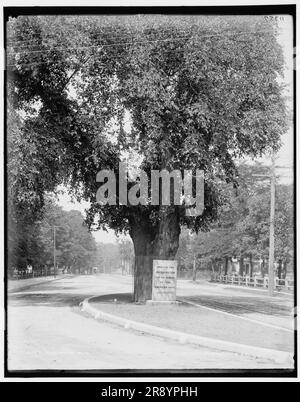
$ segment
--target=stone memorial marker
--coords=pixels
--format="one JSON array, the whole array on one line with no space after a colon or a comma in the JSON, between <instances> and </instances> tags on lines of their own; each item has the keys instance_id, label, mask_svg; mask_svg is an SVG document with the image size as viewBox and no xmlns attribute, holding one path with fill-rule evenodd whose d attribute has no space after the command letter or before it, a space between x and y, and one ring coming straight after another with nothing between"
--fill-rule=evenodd
<instances>
[{"instance_id":1,"label":"stone memorial marker","mask_svg":"<svg viewBox=\"0 0 300 402\"><path fill-rule=\"evenodd\" d=\"M153 268L152 291L152 302L176 302L176 293L177 271L177 261L173 260L153 260Z\"/></svg>"}]
</instances>

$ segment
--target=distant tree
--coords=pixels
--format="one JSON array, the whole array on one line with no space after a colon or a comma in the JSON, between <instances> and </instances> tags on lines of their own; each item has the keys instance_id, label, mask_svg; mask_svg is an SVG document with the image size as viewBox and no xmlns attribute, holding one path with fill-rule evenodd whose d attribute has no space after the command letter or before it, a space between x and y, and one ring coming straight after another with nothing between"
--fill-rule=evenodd
<instances>
[{"instance_id":1,"label":"distant tree","mask_svg":"<svg viewBox=\"0 0 300 402\"><path fill-rule=\"evenodd\" d=\"M253 270L253 259L262 258L265 272L267 272L266 262L268 258L269 248L270 208L270 186L268 178L269 168L259 164L251 165L242 164L239 169L238 187L234 190L227 186L223 187L223 205L219 210L219 217L208 232L199 233L196 237L187 236L183 239L184 249L191 251L185 253L186 264L192 266L193 255L204 263L211 265L214 271L223 266L226 275L229 259L233 256L238 256L240 263L240 274L244 273L243 259L248 257L250 264L250 275ZM285 185L277 183L276 188L275 217L275 258L278 263L278 276L283 277L286 273L288 264L292 266L293 256L293 238L294 234L293 221L294 211L293 198L293 185Z\"/></svg>"},{"instance_id":2,"label":"distant tree","mask_svg":"<svg viewBox=\"0 0 300 402\"><path fill-rule=\"evenodd\" d=\"M42 216L41 220L30 223L26 220L22 221L18 220L18 230L14 231L10 230L9 248L8 252L9 260L9 267L25 268L30 263L34 269L42 268L46 265L53 265L54 231L55 225L56 239L56 251L57 255L56 260L60 267L64 266L74 270L91 269L94 264L96 256L96 243L86 224L82 215L79 211L65 211L55 203L54 199L46 198L44 207L41 211Z\"/></svg>"},{"instance_id":3,"label":"distant tree","mask_svg":"<svg viewBox=\"0 0 300 402\"><path fill-rule=\"evenodd\" d=\"M48 260L53 254L53 227L56 226L56 249L58 250L57 261L60 265L68 267L74 271L90 270L94 264L96 249L96 243L86 224L82 215L79 211L74 210L66 211L51 202L47 202L47 208L45 212L39 229L40 239L44 246L45 253Z\"/></svg>"},{"instance_id":4,"label":"distant tree","mask_svg":"<svg viewBox=\"0 0 300 402\"><path fill-rule=\"evenodd\" d=\"M105 243L97 242L97 256L95 261L95 265L101 269L105 273L111 273L120 269L121 267L121 256L120 252L119 245L114 243Z\"/></svg>"},{"instance_id":5,"label":"distant tree","mask_svg":"<svg viewBox=\"0 0 300 402\"><path fill-rule=\"evenodd\" d=\"M134 253L133 244L130 238L123 237L119 237L117 242L118 244L120 257L121 261L120 260L122 270L122 274L127 273L131 273L132 265L132 264L134 260Z\"/></svg>"}]
</instances>

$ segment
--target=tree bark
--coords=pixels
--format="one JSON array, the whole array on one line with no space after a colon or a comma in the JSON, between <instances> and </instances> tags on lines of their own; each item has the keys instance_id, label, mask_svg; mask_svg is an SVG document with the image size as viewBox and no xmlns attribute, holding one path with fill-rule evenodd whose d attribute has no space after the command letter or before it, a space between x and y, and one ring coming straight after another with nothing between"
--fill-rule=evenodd
<instances>
[{"instance_id":1,"label":"tree bark","mask_svg":"<svg viewBox=\"0 0 300 402\"><path fill-rule=\"evenodd\" d=\"M135 256L134 271L134 302L144 302L152 298L152 274L153 252L152 254L153 246L153 239L148 229L144 227L136 227L131 231L131 235L134 245Z\"/></svg>"},{"instance_id":2,"label":"tree bark","mask_svg":"<svg viewBox=\"0 0 300 402\"><path fill-rule=\"evenodd\" d=\"M218 260L216 260L216 265L218 270L218 274L221 275L222 275L222 263Z\"/></svg>"},{"instance_id":3,"label":"tree bark","mask_svg":"<svg viewBox=\"0 0 300 402\"><path fill-rule=\"evenodd\" d=\"M277 275L280 280L282 276L282 260L279 260L278 262L278 266Z\"/></svg>"},{"instance_id":4,"label":"tree bark","mask_svg":"<svg viewBox=\"0 0 300 402\"><path fill-rule=\"evenodd\" d=\"M252 254L250 254L249 257L250 271L249 276L252 277L253 275L253 263Z\"/></svg>"},{"instance_id":5,"label":"tree bark","mask_svg":"<svg viewBox=\"0 0 300 402\"><path fill-rule=\"evenodd\" d=\"M283 268L282 279L286 279L287 269L287 262L285 259L283 262Z\"/></svg>"},{"instance_id":6,"label":"tree bark","mask_svg":"<svg viewBox=\"0 0 300 402\"><path fill-rule=\"evenodd\" d=\"M228 267L229 259L226 255L225 260L224 271L224 275L227 275L228 273Z\"/></svg>"},{"instance_id":7,"label":"tree bark","mask_svg":"<svg viewBox=\"0 0 300 402\"><path fill-rule=\"evenodd\" d=\"M261 274L264 279L265 275L265 259L262 260L261 269Z\"/></svg>"},{"instance_id":8,"label":"tree bark","mask_svg":"<svg viewBox=\"0 0 300 402\"><path fill-rule=\"evenodd\" d=\"M242 257L240 257L239 264L239 275L242 276L243 276L244 272L244 258Z\"/></svg>"},{"instance_id":9,"label":"tree bark","mask_svg":"<svg viewBox=\"0 0 300 402\"><path fill-rule=\"evenodd\" d=\"M144 222L140 222L131 226L130 235L133 241L135 254L134 279L134 302L143 302L152 299L152 283L153 259L168 260L175 257L179 244L180 227L179 222L179 217L174 207L162 207L158 224L154 228L149 221Z\"/></svg>"}]
</instances>

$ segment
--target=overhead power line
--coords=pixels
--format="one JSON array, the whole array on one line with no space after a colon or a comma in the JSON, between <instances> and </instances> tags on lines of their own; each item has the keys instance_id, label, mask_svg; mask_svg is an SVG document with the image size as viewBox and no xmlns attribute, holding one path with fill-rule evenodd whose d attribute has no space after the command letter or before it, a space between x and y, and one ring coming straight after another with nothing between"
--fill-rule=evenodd
<instances>
[{"instance_id":1,"label":"overhead power line","mask_svg":"<svg viewBox=\"0 0 300 402\"><path fill-rule=\"evenodd\" d=\"M114 39L119 40L127 37L131 38L139 36L145 37L156 36L161 33L157 31L153 32L148 32L150 33L142 32L136 32L131 34L125 33L116 34L116 33L111 34L107 33L101 33L96 36L92 37L87 36L86 39L93 41L105 38L108 39ZM35 44L39 40L43 40L43 41L47 40L51 41L59 39L65 39L66 35L60 38L58 37L45 37L39 36L36 38L14 41L10 39L11 43L7 43L8 46L19 46L16 44L20 43L21 45L34 42ZM191 30L182 29L175 31L170 32L176 34L181 33L192 35L196 33ZM164 30L164 34L168 32L168 30Z\"/></svg>"},{"instance_id":2,"label":"overhead power line","mask_svg":"<svg viewBox=\"0 0 300 402\"><path fill-rule=\"evenodd\" d=\"M18 52L20 51L15 51L15 54L26 54L24 55L33 54L45 54L54 51L61 51L66 52L72 50L78 50L91 49L100 50L103 48L128 45L137 45L150 43L163 42L175 42L181 40L188 39L192 38L189 36L186 36L178 38L171 38L152 40L143 41L123 42L118 42L110 44L101 44L84 46L70 47L61 48L57 47L53 47L50 49L26 51ZM47 60L40 62L41 61L29 63L20 63L16 62L13 64L7 64L7 67L13 67L17 65L24 65L28 66L40 64L47 64L50 60ZM230 35L249 34L248 30L243 32L234 32ZM216 35L209 35L201 36L200 39L207 37L220 36L224 37L224 34L220 34ZM261 31L252 32L252 34L268 32L265 30ZM221 38L221 40L225 40L225 38ZM114 57L109 56L110 59ZM185 48L185 53L187 50Z\"/></svg>"},{"instance_id":3,"label":"overhead power line","mask_svg":"<svg viewBox=\"0 0 300 402\"><path fill-rule=\"evenodd\" d=\"M162 31L165 33L169 32L178 35L178 32L183 32L192 35L196 34L197 35L203 37L222 36L228 34L234 34L245 33L249 34L264 33L273 33L273 31L265 29L264 30L250 31L227 30L223 32L218 33L216 32L202 35L199 30L191 29L163 29ZM137 31L133 31L129 33L124 32L116 35L116 31L114 28L113 33L104 32L98 33L98 37L101 36L105 36L110 38L113 37L133 37L139 35L146 36L156 35L162 32L157 30L151 32ZM44 37L40 34L31 34L38 38L22 39L16 41L12 38L18 38L18 36L13 37L11 36L7 38L7 42L12 41L14 44L19 43L26 43L35 41L39 39L45 40L46 39L57 39L57 37ZM93 40L96 38L88 37L88 38Z\"/></svg>"},{"instance_id":4,"label":"overhead power line","mask_svg":"<svg viewBox=\"0 0 300 402\"><path fill-rule=\"evenodd\" d=\"M103 47L107 47L120 46L136 44L152 43L170 41L170 42L185 39L195 38L192 35L186 34L187 35L175 38L156 39L150 40L134 41L124 42L126 41L117 42L109 44L103 43L99 43L95 45L80 46L60 48L55 46L50 49L36 50L31 50L28 52L25 50L20 51L22 52L16 51L18 53L31 53L50 52L54 49L60 51L64 51L67 49L83 49ZM261 31L257 31L253 32L249 31L230 31L232 32L227 31L224 33L205 35L198 35L198 39L213 37L219 37L239 35L247 34L251 34L255 35L257 34L270 32L272 31L268 31L265 30Z\"/></svg>"},{"instance_id":5,"label":"overhead power line","mask_svg":"<svg viewBox=\"0 0 300 402\"><path fill-rule=\"evenodd\" d=\"M110 44L101 44L84 46L68 47L62 48L56 47L50 48L52 49L37 50L17 52L18 53L24 53L28 54L33 53L43 53L50 52L54 50L59 51L76 50L89 49L96 48L109 47L120 46L136 44L140 44L156 42L174 41L183 40L181 39L186 39L189 37L180 37L178 38L167 39L149 40L145 41L125 42L118 42Z\"/></svg>"}]
</instances>

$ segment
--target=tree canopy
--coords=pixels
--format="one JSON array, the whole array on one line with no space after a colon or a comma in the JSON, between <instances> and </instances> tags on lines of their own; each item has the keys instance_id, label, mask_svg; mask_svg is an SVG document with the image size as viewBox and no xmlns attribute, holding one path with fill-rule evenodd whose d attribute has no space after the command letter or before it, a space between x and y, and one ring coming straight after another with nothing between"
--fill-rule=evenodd
<instances>
[{"instance_id":1,"label":"tree canopy","mask_svg":"<svg viewBox=\"0 0 300 402\"><path fill-rule=\"evenodd\" d=\"M45 189L54 191L58 183L69 184L72 192L79 198L92 202L86 218L91 227L100 228L108 226L119 232L129 231L134 243L135 254L141 256L149 255L172 259L177 250L181 225L185 225L195 231L206 230L217 215L217 211L223 200L219 190L219 182L236 182L235 159L248 155L254 157L279 148L281 135L287 130L287 112L278 77L283 74L284 63L282 50L277 40L277 26L259 16L189 16L127 15L120 16L21 16L8 22L8 94L13 109L23 113L21 131L30 133L28 140L33 154L30 174L25 185L26 200L32 200L29 190L39 194L41 201ZM116 169L126 153L134 151L141 156L141 168L148 172L152 169L203 169L205 177L205 207L202 216L186 217L184 206L106 206L96 203L96 173L102 168ZM141 264L141 283L147 281L140 298L149 298L150 269ZM17 175L27 162L26 158L19 165Z\"/></svg>"}]
</instances>

